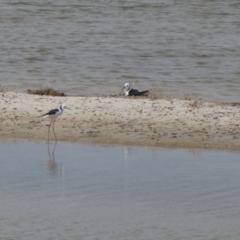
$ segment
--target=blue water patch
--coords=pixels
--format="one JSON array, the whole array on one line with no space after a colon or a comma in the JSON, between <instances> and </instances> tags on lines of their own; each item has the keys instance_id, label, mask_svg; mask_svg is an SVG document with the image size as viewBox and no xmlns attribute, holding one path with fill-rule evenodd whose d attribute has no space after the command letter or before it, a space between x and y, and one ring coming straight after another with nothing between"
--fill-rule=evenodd
<instances>
[{"instance_id":1,"label":"blue water patch","mask_svg":"<svg viewBox=\"0 0 240 240\"><path fill-rule=\"evenodd\" d=\"M240 193L240 152L193 150L105 145L96 145L60 142L47 144L41 141L9 140L0 142L0 222L1 239L105 239L153 239L237 239L240 235L238 223L240 212L240 205L239 201Z\"/></svg>"}]
</instances>

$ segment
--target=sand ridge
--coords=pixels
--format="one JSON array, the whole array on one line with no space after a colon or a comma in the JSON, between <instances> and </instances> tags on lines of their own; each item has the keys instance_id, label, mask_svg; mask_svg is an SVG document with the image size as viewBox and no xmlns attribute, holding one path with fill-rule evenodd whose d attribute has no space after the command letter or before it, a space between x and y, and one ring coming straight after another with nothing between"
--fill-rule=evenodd
<instances>
[{"instance_id":1,"label":"sand ridge","mask_svg":"<svg viewBox=\"0 0 240 240\"><path fill-rule=\"evenodd\" d=\"M0 133L1 137L35 139L47 140L47 125L51 120L47 118L43 119L38 117L52 109L58 107L61 103L65 103L71 110L65 110L62 116L57 119L55 126L56 133L59 140L77 142L100 143L123 144L141 146L182 147L191 148L207 148L240 150L240 129L239 125L240 115L240 105L236 104L229 104L205 102L194 100L166 99L160 99L154 100L147 98L137 98L131 97L127 98L105 97L53 97L33 95L11 92L0 92L1 114L0 120L1 122ZM51 140L55 136L51 133Z\"/></svg>"}]
</instances>

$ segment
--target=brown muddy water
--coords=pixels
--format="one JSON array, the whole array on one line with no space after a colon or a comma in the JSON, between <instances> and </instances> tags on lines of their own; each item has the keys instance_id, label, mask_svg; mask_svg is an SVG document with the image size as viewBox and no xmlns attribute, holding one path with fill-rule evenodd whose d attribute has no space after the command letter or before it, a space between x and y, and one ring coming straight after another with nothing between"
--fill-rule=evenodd
<instances>
[{"instance_id":1,"label":"brown muddy water","mask_svg":"<svg viewBox=\"0 0 240 240\"><path fill-rule=\"evenodd\" d=\"M49 147L45 142L20 140L3 140L0 144L0 240L16 239L21 240L63 239L78 239L87 240L100 239L104 240L113 239L131 239L150 240L163 239L167 240L196 239L237 240L240 236L239 224L240 216L240 152L234 152L199 150L191 150L103 145L92 145L58 142L55 148L52 142Z\"/></svg>"}]
</instances>

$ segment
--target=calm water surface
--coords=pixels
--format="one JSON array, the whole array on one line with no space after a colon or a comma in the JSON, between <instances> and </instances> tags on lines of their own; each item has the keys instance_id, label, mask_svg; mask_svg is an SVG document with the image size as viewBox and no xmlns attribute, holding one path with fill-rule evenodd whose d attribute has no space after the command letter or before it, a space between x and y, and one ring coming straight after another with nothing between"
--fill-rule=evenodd
<instances>
[{"instance_id":1,"label":"calm water surface","mask_svg":"<svg viewBox=\"0 0 240 240\"><path fill-rule=\"evenodd\" d=\"M240 56L240 4L237 0L219 1L206 0L202 1L176 0L140 0L136 1L120 0L116 1L108 0L57 0L40 1L36 0L17 0L11 1L5 0L0 2L0 65L1 77L0 84L10 90L24 92L28 89L47 87L53 87L71 95L92 95L117 94L123 83L128 82L141 89L151 88L157 86L168 95L181 97L185 94L195 94L206 100L215 100L229 102L239 102Z\"/></svg>"},{"instance_id":2,"label":"calm water surface","mask_svg":"<svg viewBox=\"0 0 240 240\"><path fill-rule=\"evenodd\" d=\"M43 142L19 141L0 142L0 240L17 239L21 240L44 239L80 239L87 240L100 239L104 240L113 239L135 239L150 240L163 239L167 240L196 239L237 240L240 236L239 222L240 218L240 154L231 152L219 152L199 150L176 150L160 148L153 148L75 144L59 142L52 155L53 143L48 154L48 146Z\"/></svg>"}]
</instances>

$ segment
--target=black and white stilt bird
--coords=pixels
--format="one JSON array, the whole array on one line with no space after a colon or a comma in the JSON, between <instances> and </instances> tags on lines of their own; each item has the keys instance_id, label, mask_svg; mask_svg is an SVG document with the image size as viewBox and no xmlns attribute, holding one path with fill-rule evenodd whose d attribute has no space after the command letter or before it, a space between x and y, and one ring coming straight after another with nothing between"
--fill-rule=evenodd
<instances>
[{"instance_id":1,"label":"black and white stilt bird","mask_svg":"<svg viewBox=\"0 0 240 240\"><path fill-rule=\"evenodd\" d=\"M48 126L48 139L49 141L50 132L50 128L52 124L53 133L54 131L55 140L57 140L56 133L55 135L54 125L57 117L61 115L62 115L62 114L64 110L64 109L68 109L70 110L70 108L69 108L64 104L62 104L59 108L50 110L50 111L38 117L42 117L44 118L49 117L51 120L50 124Z\"/></svg>"},{"instance_id":2,"label":"black and white stilt bird","mask_svg":"<svg viewBox=\"0 0 240 240\"><path fill-rule=\"evenodd\" d=\"M125 83L123 86L122 91L121 89L120 95L124 94L126 96L144 96L144 95L146 96L149 92L149 90L141 91L140 90L131 88L130 84L129 83Z\"/></svg>"}]
</instances>

